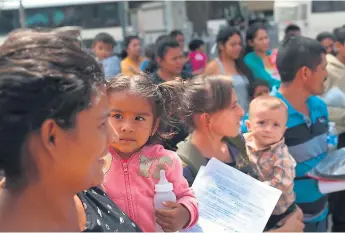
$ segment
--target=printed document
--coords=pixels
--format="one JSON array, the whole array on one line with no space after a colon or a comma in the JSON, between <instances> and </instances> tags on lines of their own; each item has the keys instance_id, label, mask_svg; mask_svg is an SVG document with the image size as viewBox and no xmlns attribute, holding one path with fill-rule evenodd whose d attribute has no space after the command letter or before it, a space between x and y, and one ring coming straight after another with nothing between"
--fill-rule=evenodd
<instances>
[{"instance_id":1,"label":"printed document","mask_svg":"<svg viewBox=\"0 0 345 233\"><path fill-rule=\"evenodd\" d=\"M200 217L198 223L195 227L183 231L187 232L200 232L211 233L218 232L229 233L234 232L238 233L259 232L263 232L267 222L273 210L281 195L281 191L259 181L225 164L214 158L212 158L208 163L206 167L201 167L193 184L193 188L198 201Z\"/></svg>"}]
</instances>

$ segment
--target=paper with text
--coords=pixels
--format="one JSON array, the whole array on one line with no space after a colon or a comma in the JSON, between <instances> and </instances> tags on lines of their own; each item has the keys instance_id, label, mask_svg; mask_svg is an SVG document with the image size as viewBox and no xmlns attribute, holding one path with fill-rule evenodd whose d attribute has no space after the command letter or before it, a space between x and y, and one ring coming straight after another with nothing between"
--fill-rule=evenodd
<instances>
[{"instance_id":1,"label":"paper with text","mask_svg":"<svg viewBox=\"0 0 345 233\"><path fill-rule=\"evenodd\" d=\"M193 187L198 201L200 217L197 226L184 231L193 232L203 232L207 233L220 232L236 232L240 233L255 232L263 232L267 222L273 210L281 195L281 191L265 184L225 164L214 158L212 158L208 163L206 167L199 170L197 177L193 183Z\"/></svg>"}]
</instances>

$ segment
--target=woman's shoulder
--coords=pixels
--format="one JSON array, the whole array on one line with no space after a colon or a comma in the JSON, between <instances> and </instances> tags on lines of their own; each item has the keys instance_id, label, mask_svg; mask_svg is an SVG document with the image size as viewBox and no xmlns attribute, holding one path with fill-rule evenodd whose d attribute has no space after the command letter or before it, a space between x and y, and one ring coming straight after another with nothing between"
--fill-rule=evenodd
<instances>
[{"instance_id":1,"label":"woman's shoulder","mask_svg":"<svg viewBox=\"0 0 345 233\"><path fill-rule=\"evenodd\" d=\"M259 57L257 56L255 52L250 52L246 54L243 59L245 63L252 62L256 61L256 59L257 61Z\"/></svg>"},{"instance_id":2,"label":"woman's shoulder","mask_svg":"<svg viewBox=\"0 0 345 233\"><path fill-rule=\"evenodd\" d=\"M83 205L86 212L87 221L85 231L119 232L142 232L140 228L115 204L110 199L104 191L99 187L94 187L77 194Z\"/></svg>"}]
</instances>

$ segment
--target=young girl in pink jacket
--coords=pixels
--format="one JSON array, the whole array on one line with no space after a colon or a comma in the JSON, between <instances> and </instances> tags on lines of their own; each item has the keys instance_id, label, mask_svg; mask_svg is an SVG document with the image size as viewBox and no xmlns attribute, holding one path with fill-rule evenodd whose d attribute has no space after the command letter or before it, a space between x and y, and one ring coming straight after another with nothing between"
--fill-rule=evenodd
<instances>
[{"instance_id":1,"label":"young girl in pink jacket","mask_svg":"<svg viewBox=\"0 0 345 233\"><path fill-rule=\"evenodd\" d=\"M110 164L105 172L104 187L109 196L133 221L137 223L144 232L154 232L156 221L165 232L175 232L192 226L198 221L198 209L195 196L184 177L181 161L175 152L164 149L161 145L155 144L158 139L165 139L172 135L171 131L173 119L172 114L179 105L178 91L170 85L173 81L155 85L145 75L137 75L133 76L119 76L110 81L107 86L110 111L110 123L115 129L119 136L119 140L112 143L109 149L110 153L109 158ZM160 169L165 169L167 180L172 183L177 199L177 203L162 203L169 209L159 210L154 210L154 188L159 179L159 173Z\"/></svg>"}]
</instances>

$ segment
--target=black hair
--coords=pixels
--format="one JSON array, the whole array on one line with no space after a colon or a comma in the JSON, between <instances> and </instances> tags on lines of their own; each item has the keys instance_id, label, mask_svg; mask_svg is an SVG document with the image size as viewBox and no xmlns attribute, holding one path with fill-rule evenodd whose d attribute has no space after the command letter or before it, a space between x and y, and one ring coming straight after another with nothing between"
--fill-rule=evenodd
<instances>
[{"instance_id":1,"label":"black hair","mask_svg":"<svg viewBox=\"0 0 345 233\"><path fill-rule=\"evenodd\" d=\"M187 125L191 130L195 129L196 127L193 117L196 114L207 113L212 114L224 109L230 106L232 100L231 98L233 90L232 80L229 77L221 75L200 75L189 80L185 81L183 90L182 99L182 114Z\"/></svg>"},{"instance_id":2,"label":"black hair","mask_svg":"<svg viewBox=\"0 0 345 233\"><path fill-rule=\"evenodd\" d=\"M171 31L169 35L174 38L179 35L185 36L184 35L182 32L183 31L178 30L174 30L172 31Z\"/></svg>"},{"instance_id":3,"label":"black hair","mask_svg":"<svg viewBox=\"0 0 345 233\"><path fill-rule=\"evenodd\" d=\"M299 26L294 24L292 24L288 25L285 29L285 35L287 35L292 31L300 31L300 27Z\"/></svg>"},{"instance_id":4,"label":"black hair","mask_svg":"<svg viewBox=\"0 0 345 233\"><path fill-rule=\"evenodd\" d=\"M248 94L251 100L252 99L253 99L255 92L256 88L260 86L266 86L269 90L270 88L270 87L268 83L264 80L260 79L255 79L248 87Z\"/></svg>"},{"instance_id":5,"label":"black hair","mask_svg":"<svg viewBox=\"0 0 345 233\"><path fill-rule=\"evenodd\" d=\"M132 36L128 36L124 38L123 45L123 50L120 55L121 59L125 59L128 56L127 51L126 51L133 39L134 41L135 39L140 40L140 38L136 35L130 35Z\"/></svg>"},{"instance_id":6,"label":"black hair","mask_svg":"<svg viewBox=\"0 0 345 233\"><path fill-rule=\"evenodd\" d=\"M157 59L158 57L162 59L165 57L165 56L169 48L179 48L179 46L178 42L174 39L170 37L165 37L167 38L162 38L158 43L156 47L156 54L155 52Z\"/></svg>"},{"instance_id":7,"label":"black hair","mask_svg":"<svg viewBox=\"0 0 345 233\"><path fill-rule=\"evenodd\" d=\"M219 56L220 54L220 50L219 46L220 44L225 45L226 43L232 36L237 35L241 37L241 34L239 30L233 27L225 27L221 29L220 29L217 35L216 41L217 41ZM249 82L251 82L254 78L254 77L251 71L244 62L242 57L240 57L234 61L237 69L248 78Z\"/></svg>"},{"instance_id":8,"label":"black hair","mask_svg":"<svg viewBox=\"0 0 345 233\"><path fill-rule=\"evenodd\" d=\"M155 51L156 45L154 44L149 44L145 47L144 54L145 56L151 60L155 60Z\"/></svg>"},{"instance_id":9,"label":"black hair","mask_svg":"<svg viewBox=\"0 0 345 233\"><path fill-rule=\"evenodd\" d=\"M161 35L156 39L155 44L157 44L162 40L171 36L167 35L163 34L164 35Z\"/></svg>"},{"instance_id":10,"label":"black hair","mask_svg":"<svg viewBox=\"0 0 345 233\"><path fill-rule=\"evenodd\" d=\"M333 30L333 34L336 35L337 31L342 28L340 27L335 28Z\"/></svg>"},{"instance_id":11,"label":"black hair","mask_svg":"<svg viewBox=\"0 0 345 233\"><path fill-rule=\"evenodd\" d=\"M259 30L263 30L267 31L265 25L261 23L253 23L248 29L246 33L246 45L245 54L247 54L254 51L254 48L250 45L249 41L251 41L253 42L255 38L257 33Z\"/></svg>"},{"instance_id":12,"label":"black hair","mask_svg":"<svg viewBox=\"0 0 345 233\"><path fill-rule=\"evenodd\" d=\"M338 28L340 29L336 30L335 37L336 41L342 44L345 44L345 28Z\"/></svg>"},{"instance_id":13,"label":"black hair","mask_svg":"<svg viewBox=\"0 0 345 233\"><path fill-rule=\"evenodd\" d=\"M154 117L160 119L160 124L157 133L149 142L155 142L161 139L168 139L174 136L182 119L185 124L192 130L196 127L193 118L195 114L207 113L212 114L229 107L232 101L233 84L230 78L222 75L200 75L186 81L180 80L175 80L162 83L157 85L152 83L148 77L143 74L129 76L119 75L106 84L108 93L115 92L125 92L143 97L143 98L148 99L152 106ZM170 127L176 130L166 132Z\"/></svg>"},{"instance_id":14,"label":"black hair","mask_svg":"<svg viewBox=\"0 0 345 233\"><path fill-rule=\"evenodd\" d=\"M191 51L195 51L200 48L200 47L204 45L204 41L199 39L193 39L189 44L189 50Z\"/></svg>"},{"instance_id":15,"label":"black hair","mask_svg":"<svg viewBox=\"0 0 345 233\"><path fill-rule=\"evenodd\" d=\"M279 48L276 62L282 82L284 83L288 83L294 80L297 72L303 67L305 66L312 70L315 70L322 60L321 55L327 53L323 47L317 40L305 37L299 36L297 37L291 37L287 38Z\"/></svg>"},{"instance_id":16,"label":"black hair","mask_svg":"<svg viewBox=\"0 0 345 233\"><path fill-rule=\"evenodd\" d=\"M183 86L182 81L176 80L165 82L157 85L152 82L149 77L142 73L134 76L119 75L107 83L107 89L108 93L117 92L123 92L139 96L148 100L151 105L155 123L158 118L160 120L158 128L154 136L153 135L147 143L155 143L161 141L161 139L171 139L178 130L178 124L181 122L173 116L181 111L181 93L183 93ZM167 130L168 128L173 130Z\"/></svg>"},{"instance_id":17,"label":"black hair","mask_svg":"<svg viewBox=\"0 0 345 233\"><path fill-rule=\"evenodd\" d=\"M70 129L76 125L76 115L90 106L95 89L97 85L104 83L104 75L100 66L92 55L75 43L75 35L68 35L67 31L27 29L13 32L9 34L7 39L0 47L0 142L0 169L4 170L7 188L14 190L20 189L26 186L30 180L38 177L36 164L33 157L28 152L25 144L32 133L39 132L42 125L47 119L53 119L61 128Z\"/></svg>"},{"instance_id":18,"label":"black hair","mask_svg":"<svg viewBox=\"0 0 345 233\"><path fill-rule=\"evenodd\" d=\"M317 41L321 42L326 39L330 39L334 41L336 41L336 40L335 36L331 33L327 32L321 32L323 33L319 33L316 38Z\"/></svg>"},{"instance_id":19,"label":"black hair","mask_svg":"<svg viewBox=\"0 0 345 233\"><path fill-rule=\"evenodd\" d=\"M110 34L102 32L102 33L97 34L93 40L92 45L93 46L98 42L103 42L103 43L111 45L113 47L117 46L116 45L116 41L115 40Z\"/></svg>"}]
</instances>

